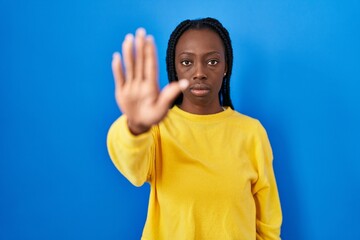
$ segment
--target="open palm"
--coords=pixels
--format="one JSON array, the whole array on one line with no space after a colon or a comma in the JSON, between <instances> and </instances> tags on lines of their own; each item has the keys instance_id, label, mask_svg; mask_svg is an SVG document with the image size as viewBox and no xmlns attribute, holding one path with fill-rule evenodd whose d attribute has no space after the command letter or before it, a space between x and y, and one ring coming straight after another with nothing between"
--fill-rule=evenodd
<instances>
[{"instance_id":1,"label":"open palm","mask_svg":"<svg viewBox=\"0 0 360 240\"><path fill-rule=\"evenodd\" d=\"M144 29L140 28L136 31L135 40L132 34L127 34L122 45L122 52L123 58L122 60L119 53L114 53L112 63L112 67L115 83L115 97L120 110L126 115L128 122L128 126L131 132L135 135L143 133L149 130L151 126L160 122L166 115L170 105L181 91L185 89L188 85L188 80L182 80L168 84L162 91L160 91L158 81L158 67L156 49L154 41L152 36L147 36Z\"/></svg>"}]
</instances>

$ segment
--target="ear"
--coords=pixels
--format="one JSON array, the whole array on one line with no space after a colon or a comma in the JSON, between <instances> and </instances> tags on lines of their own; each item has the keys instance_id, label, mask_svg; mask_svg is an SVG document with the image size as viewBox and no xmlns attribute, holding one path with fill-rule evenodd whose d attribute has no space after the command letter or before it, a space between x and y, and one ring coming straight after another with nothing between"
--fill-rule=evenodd
<instances>
[{"instance_id":1,"label":"ear","mask_svg":"<svg viewBox=\"0 0 360 240\"><path fill-rule=\"evenodd\" d=\"M224 77L226 77L227 73L227 63L225 66L224 73Z\"/></svg>"}]
</instances>

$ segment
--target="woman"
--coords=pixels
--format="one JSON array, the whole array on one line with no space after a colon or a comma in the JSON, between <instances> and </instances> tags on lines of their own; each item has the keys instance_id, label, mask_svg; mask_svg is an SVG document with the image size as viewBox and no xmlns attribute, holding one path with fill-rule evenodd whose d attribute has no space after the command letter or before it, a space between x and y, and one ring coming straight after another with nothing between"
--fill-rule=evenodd
<instances>
[{"instance_id":1,"label":"woman","mask_svg":"<svg viewBox=\"0 0 360 240\"><path fill-rule=\"evenodd\" d=\"M138 187L148 181L151 186L147 219L143 232L142 239L146 240L229 239L280 239L280 229L282 218L281 209L272 164L272 151L265 131L259 121L234 111L229 94L229 84L232 68L232 49L228 31L214 18L205 18L196 20L186 20L179 24L170 37L167 53L167 69L170 83L160 92L157 80L158 75L155 45L152 36L147 36L144 29L138 29L134 38L130 33L126 36L122 46L123 60L118 52L114 54L112 65L115 82L115 90L117 103L123 114L110 128L107 141L110 157L121 173L132 183Z\"/></svg>"}]
</instances>

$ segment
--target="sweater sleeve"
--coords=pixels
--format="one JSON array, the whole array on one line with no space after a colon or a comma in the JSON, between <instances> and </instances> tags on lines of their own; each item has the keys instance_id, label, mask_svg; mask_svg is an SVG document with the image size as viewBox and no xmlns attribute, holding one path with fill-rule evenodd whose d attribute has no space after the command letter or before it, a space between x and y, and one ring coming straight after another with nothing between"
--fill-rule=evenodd
<instances>
[{"instance_id":1,"label":"sweater sleeve","mask_svg":"<svg viewBox=\"0 0 360 240\"><path fill-rule=\"evenodd\" d=\"M282 221L282 214L278 191L272 164L273 158L272 151L267 134L260 122L257 127L257 134L255 138L255 147L254 151L255 157L257 163L258 177L257 181L253 185L253 191L256 207L256 240L280 240L280 233Z\"/></svg>"},{"instance_id":2,"label":"sweater sleeve","mask_svg":"<svg viewBox=\"0 0 360 240\"><path fill-rule=\"evenodd\" d=\"M135 186L141 186L151 178L151 174L152 164L155 158L155 147L153 134L152 130L136 136L131 133L127 124L127 119L125 115L123 115L113 123L108 132L107 139L107 146L108 152L112 161L118 170Z\"/></svg>"}]
</instances>

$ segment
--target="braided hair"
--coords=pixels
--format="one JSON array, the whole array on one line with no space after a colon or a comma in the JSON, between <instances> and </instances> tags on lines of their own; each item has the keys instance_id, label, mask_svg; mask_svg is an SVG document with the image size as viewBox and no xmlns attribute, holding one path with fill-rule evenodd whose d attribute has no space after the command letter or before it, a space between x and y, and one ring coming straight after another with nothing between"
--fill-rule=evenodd
<instances>
[{"instance_id":1,"label":"braided hair","mask_svg":"<svg viewBox=\"0 0 360 240\"><path fill-rule=\"evenodd\" d=\"M225 53L225 58L227 66L226 74L223 78L222 86L219 92L219 101L222 106L228 106L234 109L230 96L230 79L232 71L233 59L233 53L231 41L230 37L228 32L219 21L213 18L208 17L194 20L185 20L180 23L175 29L172 33L168 42L168 46L166 56L166 61L168 77L169 82L178 81L175 66L175 51L176 45L179 39L184 32L191 29L209 29L213 31L218 34L222 41L224 45ZM183 97L182 93L174 102L173 105L181 104Z\"/></svg>"}]
</instances>

